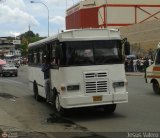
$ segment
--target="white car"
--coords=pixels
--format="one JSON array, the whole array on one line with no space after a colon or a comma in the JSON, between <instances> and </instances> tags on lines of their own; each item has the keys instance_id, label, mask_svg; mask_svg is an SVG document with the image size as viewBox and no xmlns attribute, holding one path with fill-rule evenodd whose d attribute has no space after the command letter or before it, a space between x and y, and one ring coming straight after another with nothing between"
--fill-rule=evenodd
<instances>
[{"instance_id":1,"label":"white car","mask_svg":"<svg viewBox=\"0 0 160 138\"><path fill-rule=\"evenodd\" d=\"M2 76L10 76L15 75L13 76L18 76L18 71L17 67L16 67L12 64L5 64L7 65L3 65L2 68L1 72Z\"/></svg>"}]
</instances>

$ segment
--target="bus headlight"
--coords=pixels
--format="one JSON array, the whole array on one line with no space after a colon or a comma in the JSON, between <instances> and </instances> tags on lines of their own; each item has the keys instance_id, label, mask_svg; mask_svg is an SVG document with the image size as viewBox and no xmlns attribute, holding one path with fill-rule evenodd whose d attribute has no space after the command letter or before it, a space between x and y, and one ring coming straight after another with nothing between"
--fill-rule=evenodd
<instances>
[{"instance_id":1,"label":"bus headlight","mask_svg":"<svg viewBox=\"0 0 160 138\"><path fill-rule=\"evenodd\" d=\"M68 91L72 91L79 90L80 86L78 85L68 85L67 88Z\"/></svg>"},{"instance_id":2,"label":"bus headlight","mask_svg":"<svg viewBox=\"0 0 160 138\"><path fill-rule=\"evenodd\" d=\"M117 82L113 82L113 86L114 88L117 87L123 87L125 84L125 82L121 81Z\"/></svg>"}]
</instances>

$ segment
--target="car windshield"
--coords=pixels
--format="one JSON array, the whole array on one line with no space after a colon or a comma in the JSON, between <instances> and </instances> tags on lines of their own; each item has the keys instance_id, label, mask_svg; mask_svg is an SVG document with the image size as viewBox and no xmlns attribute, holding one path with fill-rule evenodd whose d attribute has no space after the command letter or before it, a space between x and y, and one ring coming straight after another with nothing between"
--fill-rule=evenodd
<instances>
[{"instance_id":1,"label":"car windshield","mask_svg":"<svg viewBox=\"0 0 160 138\"><path fill-rule=\"evenodd\" d=\"M119 40L105 40L103 41L87 41L77 42L79 41L71 42L67 42L64 44L63 45L63 64L68 65L97 65L110 64L114 64L123 63L123 59L121 41Z\"/></svg>"}]
</instances>

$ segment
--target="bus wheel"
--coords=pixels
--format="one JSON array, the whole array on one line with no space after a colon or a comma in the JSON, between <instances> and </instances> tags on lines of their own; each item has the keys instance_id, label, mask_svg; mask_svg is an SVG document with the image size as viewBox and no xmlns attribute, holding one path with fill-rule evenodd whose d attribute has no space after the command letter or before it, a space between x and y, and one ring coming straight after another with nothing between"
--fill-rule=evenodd
<instances>
[{"instance_id":1,"label":"bus wheel","mask_svg":"<svg viewBox=\"0 0 160 138\"><path fill-rule=\"evenodd\" d=\"M62 108L60 104L59 96L60 95L56 94L55 105L55 106L57 113L61 114L59 115L64 115L64 108Z\"/></svg>"},{"instance_id":2,"label":"bus wheel","mask_svg":"<svg viewBox=\"0 0 160 138\"><path fill-rule=\"evenodd\" d=\"M104 108L104 112L107 113L111 114L114 113L115 110L117 105L115 104L111 104L109 105L105 105Z\"/></svg>"},{"instance_id":3,"label":"bus wheel","mask_svg":"<svg viewBox=\"0 0 160 138\"><path fill-rule=\"evenodd\" d=\"M160 89L159 84L156 80L154 81L153 82L152 86L155 94L160 94Z\"/></svg>"},{"instance_id":4,"label":"bus wheel","mask_svg":"<svg viewBox=\"0 0 160 138\"><path fill-rule=\"evenodd\" d=\"M36 82L34 82L33 86L34 98L37 100L35 101L40 101L41 99L41 98L38 93L38 88Z\"/></svg>"}]
</instances>

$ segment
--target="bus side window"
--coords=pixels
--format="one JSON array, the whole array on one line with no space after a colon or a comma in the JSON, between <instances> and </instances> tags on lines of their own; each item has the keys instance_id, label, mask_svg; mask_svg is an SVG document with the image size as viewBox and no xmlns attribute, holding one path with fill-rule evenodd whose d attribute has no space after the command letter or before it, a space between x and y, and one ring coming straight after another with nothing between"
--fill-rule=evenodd
<instances>
[{"instance_id":1,"label":"bus side window","mask_svg":"<svg viewBox=\"0 0 160 138\"><path fill-rule=\"evenodd\" d=\"M51 65L54 65L55 63L55 47L56 47L54 42L52 42L51 45L51 51L50 55L51 61Z\"/></svg>"},{"instance_id":2,"label":"bus side window","mask_svg":"<svg viewBox=\"0 0 160 138\"><path fill-rule=\"evenodd\" d=\"M34 60L33 58L34 62L34 65L38 64L37 63L37 54L38 53L34 52Z\"/></svg>"},{"instance_id":3,"label":"bus side window","mask_svg":"<svg viewBox=\"0 0 160 138\"><path fill-rule=\"evenodd\" d=\"M40 56L40 64L44 63L43 62L43 60L41 59L43 59L42 55L43 57L43 52L41 50L39 54Z\"/></svg>"},{"instance_id":4,"label":"bus side window","mask_svg":"<svg viewBox=\"0 0 160 138\"><path fill-rule=\"evenodd\" d=\"M40 63L40 53L38 48L37 50L37 65L41 64Z\"/></svg>"},{"instance_id":5,"label":"bus side window","mask_svg":"<svg viewBox=\"0 0 160 138\"><path fill-rule=\"evenodd\" d=\"M55 63L58 65L60 65L60 47L58 46L56 46L55 53Z\"/></svg>"},{"instance_id":6,"label":"bus side window","mask_svg":"<svg viewBox=\"0 0 160 138\"><path fill-rule=\"evenodd\" d=\"M155 64L160 64L160 50L158 50L157 53L156 57L156 61Z\"/></svg>"},{"instance_id":7,"label":"bus side window","mask_svg":"<svg viewBox=\"0 0 160 138\"><path fill-rule=\"evenodd\" d=\"M33 51L34 53L33 49L29 49L29 64L32 65L33 65L34 59L34 55Z\"/></svg>"}]
</instances>

